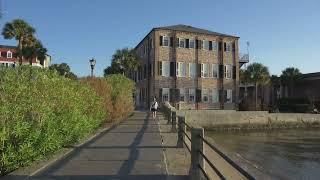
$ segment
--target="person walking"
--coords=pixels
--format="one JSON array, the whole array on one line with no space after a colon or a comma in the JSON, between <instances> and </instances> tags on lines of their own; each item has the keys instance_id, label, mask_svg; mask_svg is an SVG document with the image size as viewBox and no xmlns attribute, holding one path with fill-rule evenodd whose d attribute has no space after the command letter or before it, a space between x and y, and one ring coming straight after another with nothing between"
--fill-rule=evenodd
<instances>
[{"instance_id":1,"label":"person walking","mask_svg":"<svg viewBox=\"0 0 320 180\"><path fill-rule=\"evenodd\" d=\"M152 117L155 121L156 118L156 114L157 116L156 112L157 114L158 102L157 103L156 99L155 97L151 105L150 110L151 112L152 110Z\"/></svg>"}]
</instances>

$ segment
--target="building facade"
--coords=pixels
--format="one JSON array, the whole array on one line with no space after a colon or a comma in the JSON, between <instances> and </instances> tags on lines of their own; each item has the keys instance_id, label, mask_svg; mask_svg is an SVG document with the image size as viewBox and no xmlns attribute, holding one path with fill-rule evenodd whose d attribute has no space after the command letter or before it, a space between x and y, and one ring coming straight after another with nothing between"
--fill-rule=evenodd
<instances>
[{"instance_id":1,"label":"building facade","mask_svg":"<svg viewBox=\"0 0 320 180\"><path fill-rule=\"evenodd\" d=\"M239 67L239 54L238 43L239 37L219 33L184 25L176 25L172 26L153 28L135 48L135 51L141 59L141 65L136 71L132 70L129 75L136 83L135 104L139 107L148 108L155 96L160 103L168 101L177 108L182 109L235 109L238 101Z\"/></svg>"},{"instance_id":2,"label":"building facade","mask_svg":"<svg viewBox=\"0 0 320 180\"><path fill-rule=\"evenodd\" d=\"M13 67L19 64L17 57L16 48L16 46L0 45L0 65L8 67ZM37 58L36 57L32 59L32 66L43 67L48 67L50 64L51 60L51 56L47 55L46 54L46 59L42 62ZM29 60L23 59L22 64L30 64Z\"/></svg>"}]
</instances>

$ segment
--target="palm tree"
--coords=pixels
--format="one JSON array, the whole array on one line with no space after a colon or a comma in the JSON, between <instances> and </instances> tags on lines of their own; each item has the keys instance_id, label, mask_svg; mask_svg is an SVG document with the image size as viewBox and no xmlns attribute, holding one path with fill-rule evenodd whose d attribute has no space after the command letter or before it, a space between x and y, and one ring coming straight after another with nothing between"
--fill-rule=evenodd
<instances>
[{"instance_id":1,"label":"palm tree","mask_svg":"<svg viewBox=\"0 0 320 180\"><path fill-rule=\"evenodd\" d=\"M6 23L2 31L2 35L4 36L4 39L11 39L15 38L18 42L18 55L20 66L22 63L22 57L23 59L22 51L24 44L27 40L26 39L35 33L35 29L22 19L16 19L11 22L7 23Z\"/></svg>"},{"instance_id":2,"label":"palm tree","mask_svg":"<svg viewBox=\"0 0 320 180\"><path fill-rule=\"evenodd\" d=\"M32 60L38 58L40 62L40 64L42 64L46 57L47 49L43 46L41 42L35 38L32 34L29 34L25 39L24 37L23 44L22 42L23 46L21 52L22 56L28 60L30 65L32 65Z\"/></svg>"},{"instance_id":3,"label":"palm tree","mask_svg":"<svg viewBox=\"0 0 320 180\"><path fill-rule=\"evenodd\" d=\"M258 86L264 85L268 83L270 78L269 71L267 67L260 63L251 63L247 68L247 70L250 75L250 82L254 84L255 86L255 107L257 110L257 101L258 97L257 96L258 90ZM261 100L263 101L263 95ZM261 105L263 105L262 102Z\"/></svg>"},{"instance_id":4,"label":"palm tree","mask_svg":"<svg viewBox=\"0 0 320 180\"><path fill-rule=\"evenodd\" d=\"M279 98L280 84L281 84L280 81L280 77L279 77L276 75L271 75L270 80L271 90L271 94L270 94L273 105L276 103Z\"/></svg>"},{"instance_id":5,"label":"palm tree","mask_svg":"<svg viewBox=\"0 0 320 180\"><path fill-rule=\"evenodd\" d=\"M250 73L245 69L240 69L240 75L239 73L240 79L240 83L244 85L245 87L245 98L247 95L247 86L250 82Z\"/></svg>"},{"instance_id":6,"label":"palm tree","mask_svg":"<svg viewBox=\"0 0 320 180\"><path fill-rule=\"evenodd\" d=\"M282 71L282 73L280 77L281 81L281 84L285 85L288 93L288 88L290 89L290 93L289 96L293 96L294 89L294 84L301 79L302 74L299 69L293 67L289 67Z\"/></svg>"},{"instance_id":7,"label":"palm tree","mask_svg":"<svg viewBox=\"0 0 320 180\"><path fill-rule=\"evenodd\" d=\"M121 73L126 74L132 69L135 70L139 67L140 63L138 56L134 52L134 51L127 48L125 48L120 50L118 49L112 57L112 64L110 65L114 66L119 67L115 69L120 69Z\"/></svg>"}]
</instances>

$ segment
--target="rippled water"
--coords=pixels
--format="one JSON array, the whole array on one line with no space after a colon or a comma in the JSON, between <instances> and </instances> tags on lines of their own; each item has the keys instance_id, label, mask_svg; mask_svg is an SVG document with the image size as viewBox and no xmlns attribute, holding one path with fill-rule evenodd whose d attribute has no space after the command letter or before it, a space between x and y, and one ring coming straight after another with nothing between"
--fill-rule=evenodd
<instances>
[{"instance_id":1,"label":"rippled water","mask_svg":"<svg viewBox=\"0 0 320 180\"><path fill-rule=\"evenodd\" d=\"M208 132L206 135L212 138L217 145L228 155L238 163L239 163L246 168L253 169L271 177L271 179L320 179L320 129L307 129L303 130L276 130L265 132L248 132L218 133Z\"/></svg>"}]
</instances>

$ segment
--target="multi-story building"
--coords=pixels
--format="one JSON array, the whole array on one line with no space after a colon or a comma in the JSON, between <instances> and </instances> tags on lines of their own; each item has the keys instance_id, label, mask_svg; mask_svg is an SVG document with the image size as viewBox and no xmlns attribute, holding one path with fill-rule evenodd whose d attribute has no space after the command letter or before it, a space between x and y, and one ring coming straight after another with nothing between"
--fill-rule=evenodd
<instances>
[{"instance_id":1,"label":"multi-story building","mask_svg":"<svg viewBox=\"0 0 320 180\"><path fill-rule=\"evenodd\" d=\"M175 25L172 26L153 28L134 49L141 60L141 65L136 71L132 70L129 75L136 83L136 89L135 100L136 106L146 108L149 106L155 96L159 102L163 102L167 101L179 109L235 109L238 96L239 68L238 43L239 37L219 33L184 25Z\"/></svg>"},{"instance_id":2,"label":"multi-story building","mask_svg":"<svg viewBox=\"0 0 320 180\"><path fill-rule=\"evenodd\" d=\"M0 45L0 65L1 65L9 67L9 66L13 67L19 64L17 57L16 50L16 46ZM48 67L50 63L51 59L51 56L47 55L44 61L42 62L36 57L32 59L32 66L43 67ZM30 64L29 60L25 59L23 59L22 63L25 64Z\"/></svg>"}]
</instances>

